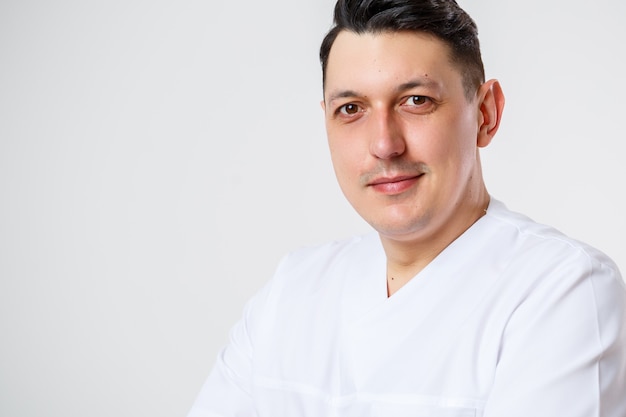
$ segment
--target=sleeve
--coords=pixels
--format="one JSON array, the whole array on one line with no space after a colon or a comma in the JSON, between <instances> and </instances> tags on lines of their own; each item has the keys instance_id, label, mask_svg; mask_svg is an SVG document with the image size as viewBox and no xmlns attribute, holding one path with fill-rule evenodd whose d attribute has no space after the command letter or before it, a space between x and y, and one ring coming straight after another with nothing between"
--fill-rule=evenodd
<instances>
[{"instance_id":1,"label":"sleeve","mask_svg":"<svg viewBox=\"0 0 626 417\"><path fill-rule=\"evenodd\" d=\"M269 283L257 293L245 306L243 316L230 331L229 341L219 354L212 370L200 391L187 417L256 417L251 395L252 377L252 363L254 347L254 329L260 319L269 289Z\"/></svg>"},{"instance_id":2,"label":"sleeve","mask_svg":"<svg viewBox=\"0 0 626 417\"><path fill-rule=\"evenodd\" d=\"M493 388L485 408L483 417L553 417L557 416L578 417L626 417L626 293L623 281L616 267L609 261L604 263L592 258L586 258L584 263L579 260L561 263L557 269L547 273L548 277L539 284L518 307L510 318L502 339Z\"/></svg>"}]
</instances>

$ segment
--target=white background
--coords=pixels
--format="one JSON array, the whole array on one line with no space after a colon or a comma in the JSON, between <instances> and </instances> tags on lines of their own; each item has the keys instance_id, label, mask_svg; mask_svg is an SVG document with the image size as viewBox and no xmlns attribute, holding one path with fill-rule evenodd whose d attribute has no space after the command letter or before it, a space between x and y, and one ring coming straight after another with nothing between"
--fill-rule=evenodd
<instances>
[{"instance_id":1,"label":"white background","mask_svg":"<svg viewBox=\"0 0 626 417\"><path fill-rule=\"evenodd\" d=\"M367 227L348 206L335 183L325 141L317 48L330 23L333 0L291 0L219 2L158 0L70 1L3 0L0 4L0 417L184 416L213 364L214 358L248 297L270 277L279 259L287 250L365 231ZM483 152L486 180L492 194L512 208L600 248L626 269L624 126L626 114L625 3L618 0L579 1L563 0L461 1L479 25L488 77L501 79L508 100L502 127L493 144Z\"/></svg>"}]
</instances>

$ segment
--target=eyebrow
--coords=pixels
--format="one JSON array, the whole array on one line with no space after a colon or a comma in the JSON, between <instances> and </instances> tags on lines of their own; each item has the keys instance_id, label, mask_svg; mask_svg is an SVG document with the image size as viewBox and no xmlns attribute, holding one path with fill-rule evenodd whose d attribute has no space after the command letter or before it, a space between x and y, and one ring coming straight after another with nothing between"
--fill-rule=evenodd
<instances>
[{"instance_id":1,"label":"eyebrow","mask_svg":"<svg viewBox=\"0 0 626 417\"><path fill-rule=\"evenodd\" d=\"M438 87L438 83L430 78L422 77L424 78L419 78L411 80L405 83L401 84L396 88L396 92L401 92L415 88L419 87L436 88Z\"/></svg>"},{"instance_id":2,"label":"eyebrow","mask_svg":"<svg viewBox=\"0 0 626 417\"><path fill-rule=\"evenodd\" d=\"M335 100L342 98L347 98L360 96L362 95L357 92L352 90L341 90L337 92L336 92L329 96L328 100L329 104Z\"/></svg>"},{"instance_id":3,"label":"eyebrow","mask_svg":"<svg viewBox=\"0 0 626 417\"><path fill-rule=\"evenodd\" d=\"M396 93L401 93L408 90L419 87L434 88L438 88L438 83L430 78L420 77L406 82L399 85L394 89ZM328 98L328 102L330 103L338 99L344 98L359 97L363 96L363 95L353 90L341 90L332 93Z\"/></svg>"}]
</instances>

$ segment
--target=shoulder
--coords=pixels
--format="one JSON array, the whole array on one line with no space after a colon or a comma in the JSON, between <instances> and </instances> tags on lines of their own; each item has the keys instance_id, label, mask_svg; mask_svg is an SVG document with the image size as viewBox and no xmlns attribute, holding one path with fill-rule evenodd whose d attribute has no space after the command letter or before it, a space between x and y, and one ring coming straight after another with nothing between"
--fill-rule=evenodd
<instances>
[{"instance_id":1,"label":"shoulder","mask_svg":"<svg viewBox=\"0 0 626 417\"><path fill-rule=\"evenodd\" d=\"M598 333L607 335L606 329L613 326L614 334L621 333L615 340L624 340L626 329L622 323L626 318L626 285L615 263L601 251L585 243L569 237L552 227L537 223L525 216L508 210L502 203L496 201L488 213L494 229L502 239L507 239L510 246L502 275L512 298L517 300L518 306L516 315L537 315L543 317L539 321L549 321L545 318L561 310L562 316L581 323L587 321L591 327L599 327Z\"/></svg>"},{"instance_id":2,"label":"shoulder","mask_svg":"<svg viewBox=\"0 0 626 417\"><path fill-rule=\"evenodd\" d=\"M583 242L570 237L550 226L536 222L525 215L511 211L500 201L492 199L487 215L493 229L497 231L501 239L507 240L511 249L511 261L527 262L529 267L536 267L553 268L558 266L560 270L569 266L588 271L590 273L603 271L608 273L614 277L620 285L624 284L616 264L605 254L599 250Z\"/></svg>"},{"instance_id":3,"label":"shoulder","mask_svg":"<svg viewBox=\"0 0 626 417\"><path fill-rule=\"evenodd\" d=\"M497 375L486 415L500 415L518 401L520 407L532 400L540 400L539 408L549 409L563 408L565 404L559 399L577 392L577 404L587 403L590 409L600 404L608 410L624 390L626 368L626 287L615 263L600 251L583 242L570 238L552 227L537 223L527 217L509 210L500 202L492 201L485 220L485 232L497 242L487 248L501 251L507 255L500 258L499 280L488 304L493 307L490 323L497 323L498 347ZM514 392L510 390L511 383L524 387ZM545 396L546 386L553 395Z\"/></svg>"},{"instance_id":4,"label":"shoulder","mask_svg":"<svg viewBox=\"0 0 626 417\"><path fill-rule=\"evenodd\" d=\"M279 264L274 279L281 280L286 278L302 280L308 277L319 279L332 271L360 260L383 255L378 235L374 232L340 240L331 241L321 244L302 247L292 251L285 255Z\"/></svg>"}]
</instances>

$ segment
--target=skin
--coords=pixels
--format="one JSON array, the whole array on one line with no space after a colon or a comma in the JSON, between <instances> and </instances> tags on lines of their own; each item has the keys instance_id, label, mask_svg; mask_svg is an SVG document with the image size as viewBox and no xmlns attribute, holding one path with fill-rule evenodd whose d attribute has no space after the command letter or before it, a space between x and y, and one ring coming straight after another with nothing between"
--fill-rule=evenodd
<instances>
[{"instance_id":1,"label":"skin","mask_svg":"<svg viewBox=\"0 0 626 417\"><path fill-rule=\"evenodd\" d=\"M460 70L451 60L449 47L442 41L428 34L412 32L394 32L357 34L346 31L339 34L330 51L327 67L323 106L331 156L337 179L344 194L353 207L379 233L387 258L388 296L396 292L484 214L489 202L480 164L479 149L490 143L498 128L505 98L497 80L486 81L470 99L466 95Z\"/></svg>"}]
</instances>

